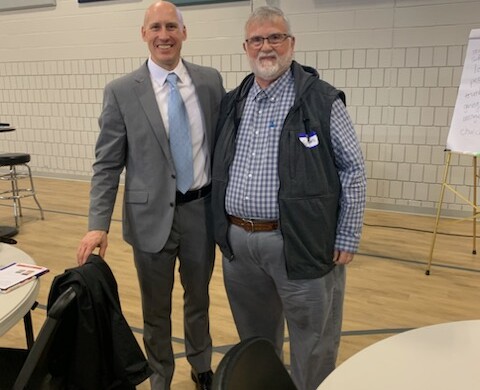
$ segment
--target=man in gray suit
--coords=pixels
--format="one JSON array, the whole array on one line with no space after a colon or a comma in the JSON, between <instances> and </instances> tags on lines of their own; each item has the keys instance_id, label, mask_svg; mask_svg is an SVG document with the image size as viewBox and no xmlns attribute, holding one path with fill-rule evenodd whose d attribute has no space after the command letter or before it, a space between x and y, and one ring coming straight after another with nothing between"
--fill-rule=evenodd
<instances>
[{"instance_id":1,"label":"man in gray suit","mask_svg":"<svg viewBox=\"0 0 480 390\"><path fill-rule=\"evenodd\" d=\"M141 32L150 52L148 61L135 71L110 83L105 87L103 108L99 121L101 130L96 146L96 158L90 196L89 231L81 241L77 255L78 264L83 264L90 253L99 247L99 254L104 258L107 246L107 237L121 173L125 167L125 190L123 206L123 237L132 247L141 290L144 322L144 342L149 361L154 373L151 378L152 389L169 389L174 371L174 358L171 343L171 298L176 258L180 261L180 278L184 289L185 339L186 356L192 367L192 377L198 389L209 389L212 377L211 364L212 345L208 317L209 300L208 287L213 268L215 251L212 228L210 189L212 148L220 101L225 93L219 71L189 63L181 59L181 47L187 36L181 13L174 5L166 1L158 1L147 9ZM186 110L192 144L193 178L186 192L179 190L177 177L180 170L175 162L169 140L178 129L169 120L169 96L173 86L166 80L169 73L176 73L177 85Z\"/></svg>"}]
</instances>

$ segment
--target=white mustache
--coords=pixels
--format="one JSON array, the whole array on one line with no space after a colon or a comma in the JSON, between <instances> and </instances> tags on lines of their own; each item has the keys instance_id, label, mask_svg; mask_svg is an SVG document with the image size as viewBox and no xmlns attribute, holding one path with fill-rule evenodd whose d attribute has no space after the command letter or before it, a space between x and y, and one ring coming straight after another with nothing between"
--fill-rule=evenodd
<instances>
[{"instance_id":1,"label":"white mustache","mask_svg":"<svg viewBox=\"0 0 480 390\"><path fill-rule=\"evenodd\" d=\"M273 50L270 52L266 52L268 53L263 52L259 53L258 57L256 58L259 60L264 59L262 58L272 57L272 56L276 58L274 59L278 59L278 54L274 51Z\"/></svg>"}]
</instances>

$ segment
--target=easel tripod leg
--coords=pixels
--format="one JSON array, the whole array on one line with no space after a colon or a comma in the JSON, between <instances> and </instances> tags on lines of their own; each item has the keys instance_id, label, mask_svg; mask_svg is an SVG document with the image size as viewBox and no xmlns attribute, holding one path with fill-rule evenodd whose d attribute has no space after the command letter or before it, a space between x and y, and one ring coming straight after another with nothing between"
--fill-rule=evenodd
<instances>
[{"instance_id":1,"label":"easel tripod leg","mask_svg":"<svg viewBox=\"0 0 480 390\"><path fill-rule=\"evenodd\" d=\"M472 254L476 255L476 227L477 217L476 219L477 213L477 156L474 156L473 159L473 245Z\"/></svg>"},{"instance_id":2,"label":"easel tripod leg","mask_svg":"<svg viewBox=\"0 0 480 390\"><path fill-rule=\"evenodd\" d=\"M430 270L432 262L434 249L437 233L440 216L446 187L448 171L450 163L451 156L451 152L448 152L447 157L444 173L442 186L439 203L438 205L435 223L430 251L429 255L429 259L426 271L425 272L426 275L430 275Z\"/></svg>"}]
</instances>

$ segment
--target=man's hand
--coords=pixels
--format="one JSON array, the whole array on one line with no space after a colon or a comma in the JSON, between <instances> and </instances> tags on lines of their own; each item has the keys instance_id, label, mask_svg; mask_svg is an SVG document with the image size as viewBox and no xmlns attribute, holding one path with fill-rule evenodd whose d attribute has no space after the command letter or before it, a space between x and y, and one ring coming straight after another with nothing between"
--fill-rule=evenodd
<instances>
[{"instance_id":1,"label":"man's hand","mask_svg":"<svg viewBox=\"0 0 480 390\"><path fill-rule=\"evenodd\" d=\"M337 265L346 265L350 263L352 261L354 257L354 253L347 252L345 251L340 251L336 250L334 251L334 255L333 262Z\"/></svg>"},{"instance_id":2,"label":"man's hand","mask_svg":"<svg viewBox=\"0 0 480 390\"><path fill-rule=\"evenodd\" d=\"M88 232L82 239L78 248L77 253L77 261L78 265L82 265L86 262L89 255L98 247L99 249L99 255L104 259L105 254L108 244L107 232L100 230L94 230Z\"/></svg>"}]
</instances>

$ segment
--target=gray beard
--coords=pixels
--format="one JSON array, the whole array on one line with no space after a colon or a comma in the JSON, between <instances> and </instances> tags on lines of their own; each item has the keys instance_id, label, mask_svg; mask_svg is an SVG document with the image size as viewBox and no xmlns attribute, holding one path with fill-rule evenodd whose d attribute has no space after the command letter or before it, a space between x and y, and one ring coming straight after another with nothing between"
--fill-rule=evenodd
<instances>
[{"instance_id":1,"label":"gray beard","mask_svg":"<svg viewBox=\"0 0 480 390\"><path fill-rule=\"evenodd\" d=\"M259 60L255 59L249 58L250 65L253 72L255 76L267 81L271 81L275 80L283 74L290 66L293 58L293 54L289 56L279 57L277 55L277 61L273 64L265 66L261 65Z\"/></svg>"}]
</instances>

